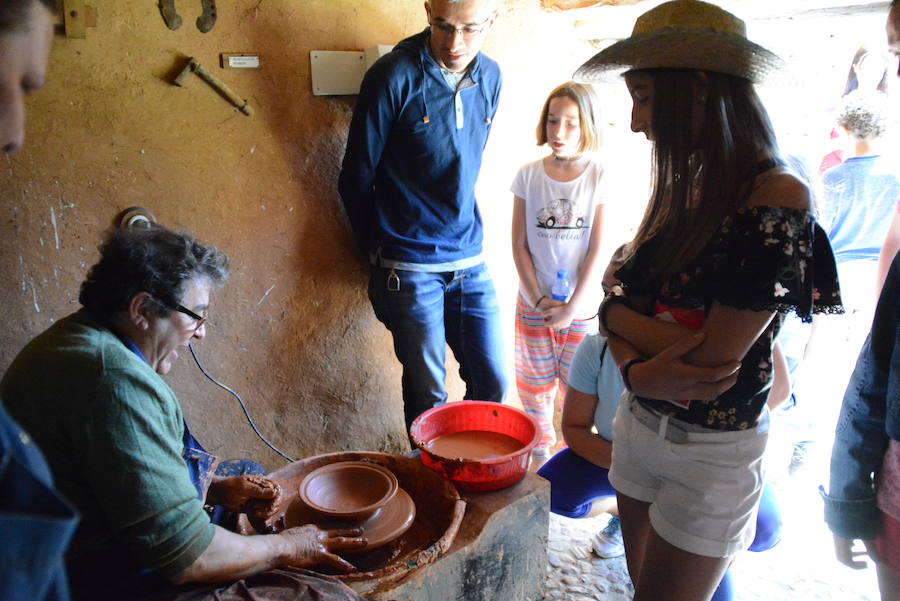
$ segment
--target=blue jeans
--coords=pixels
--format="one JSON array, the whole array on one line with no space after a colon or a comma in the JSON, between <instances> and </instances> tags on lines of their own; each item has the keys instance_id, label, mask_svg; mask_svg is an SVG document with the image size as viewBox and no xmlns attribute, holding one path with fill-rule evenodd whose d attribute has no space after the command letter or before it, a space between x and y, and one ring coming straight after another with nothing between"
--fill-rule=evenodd
<instances>
[{"instance_id":1,"label":"blue jeans","mask_svg":"<svg viewBox=\"0 0 900 601\"><path fill-rule=\"evenodd\" d=\"M445 345L449 345L460 366L460 375L466 385L466 399L502 402L505 394L506 385L499 311L493 284L485 264L453 272L431 273L406 271L380 267L372 267L369 288L369 297L376 316L392 333L395 353L403 368L402 389L407 429L419 414L448 400L445 385Z\"/></svg>"},{"instance_id":2,"label":"blue jeans","mask_svg":"<svg viewBox=\"0 0 900 601\"><path fill-rule=\"evenodd\" d=\"M876 503L873 474L879 473L890 439L900 440L900 252L894 259L884 284L869 334L861 351L846 390L836 428L831 460L829 494L820 489L825 501L825 520L833 533L845 539L873 539L880 533L880 512Z\"/></svg>"}]
</instances>

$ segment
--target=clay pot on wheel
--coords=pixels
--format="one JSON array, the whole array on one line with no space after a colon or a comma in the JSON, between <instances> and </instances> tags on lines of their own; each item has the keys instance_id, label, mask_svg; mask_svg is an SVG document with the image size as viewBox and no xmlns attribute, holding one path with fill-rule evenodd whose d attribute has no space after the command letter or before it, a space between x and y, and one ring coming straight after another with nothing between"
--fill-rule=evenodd
<instances>
[{"instance_id":1,"label":"clay pot on wheel","mask_svg":"<svg viewBox=\"0 0 900 601\"><path fill-rule=\"evenodd\" d=\"M348 522L359 522L371 516L394 498L398 490L398 480L390 470L374 463L359 461L348 461L329 464L312 471L303 480L299 488L299 495L304 504L322 516Z\"/></svg>"}]
</instances>

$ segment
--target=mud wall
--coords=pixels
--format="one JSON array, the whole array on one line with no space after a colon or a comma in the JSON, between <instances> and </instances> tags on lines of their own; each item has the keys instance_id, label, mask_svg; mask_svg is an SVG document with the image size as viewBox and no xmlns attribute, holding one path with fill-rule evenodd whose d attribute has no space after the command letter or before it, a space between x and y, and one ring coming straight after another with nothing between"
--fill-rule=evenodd
<instances>
[{"instance_id":1,"label":"mud wall","mask_svg":"<svg viewBox=\"0 0 900 601\"><path fill-rule=\"evenodd\" d=\"M185 24L177 31L167 29L154 2L93 0L99 22L82 41L56 36L46 88L29 98L29 128L25 151L0 163L0 303L4 308L0 369L5 369L22 345L57 319L77 309L77 287L95 258L99 234L120 210L135 205L150 208L165 225L185 228L228 253L233 265L230 281L212 298L211 325L198 350L209 371L242 394L263 433L294 457L338 450L405 451L399 365L393 355L390 336L372 314L366 295L367 268L353 245L335 187L354 97L313 97L310 87L310 50L360 50L376 44L390 44L425 27L425 13L420 0L231 0L219 3L216 27L204 35L194 27L200 2L176 2ZM516 279L509 250L510 183L517 167L542 152L533 146L533 128L544 96L596 50L574 33L577 14L547 10L534 0L507 0L483 50L499 61L504 72L504 92L477 191L485 222L485 252L497 283L510 351ZM235 400L203 379L186 356L168 378L182 402L191 427L211 451L225 457L253 456L272 469L282 461L262 446L246 424ZM610 117L607 141L614 173L629 184L618 188L607 215L608 251L626 238L645 195L646 143L627 133L628 101L622 85L604 92L604 109ZM256 112L251 118L239 113L199 78L191 76L180 89L170 83L187 56L193 56L250 102ZM219 53L260 54L260 70L219 69ZM461 398L464 390L451 359L448 366L450 397ZM630 12L620 34L628 33L635 13Z\"/></svg>"}]
</instances>

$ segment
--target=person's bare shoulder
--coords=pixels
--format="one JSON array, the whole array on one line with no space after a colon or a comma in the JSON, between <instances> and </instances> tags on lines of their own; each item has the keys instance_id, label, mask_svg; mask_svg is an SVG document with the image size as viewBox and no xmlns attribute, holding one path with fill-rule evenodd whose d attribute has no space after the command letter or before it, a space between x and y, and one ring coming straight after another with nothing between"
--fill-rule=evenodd
<instances>
[{"instance_id":1,"label":"person's bare shoulder","mask_svg":"<svg viewBox=\"0 0 900 601\"><path fill-rule=\"evenodd\" d=\"M757 178L756 185L748 201L748 206L774 206L809 211L811 207L811 195L808 185L788 171L782 168L778 168L762 174Z\"/></svg>"}]
</instances>

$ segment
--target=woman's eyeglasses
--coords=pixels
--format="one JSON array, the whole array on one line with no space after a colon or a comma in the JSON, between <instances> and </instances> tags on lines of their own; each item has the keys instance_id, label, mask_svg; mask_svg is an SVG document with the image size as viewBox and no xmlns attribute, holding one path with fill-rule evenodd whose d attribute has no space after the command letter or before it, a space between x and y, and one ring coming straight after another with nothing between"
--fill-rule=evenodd
<instances>
[{"instance_id":1,"label":"woman's eyeglasses","mask_svg":"<svg viewBox=\"0 0 900 601\"><path fill-rule=\"evenodd\" d=\"M188 316L197 321L193 329L196 331L207 322L209 316L201 316L194 312L179 304L173 309Z\"/></svg>"}]
</instances>

